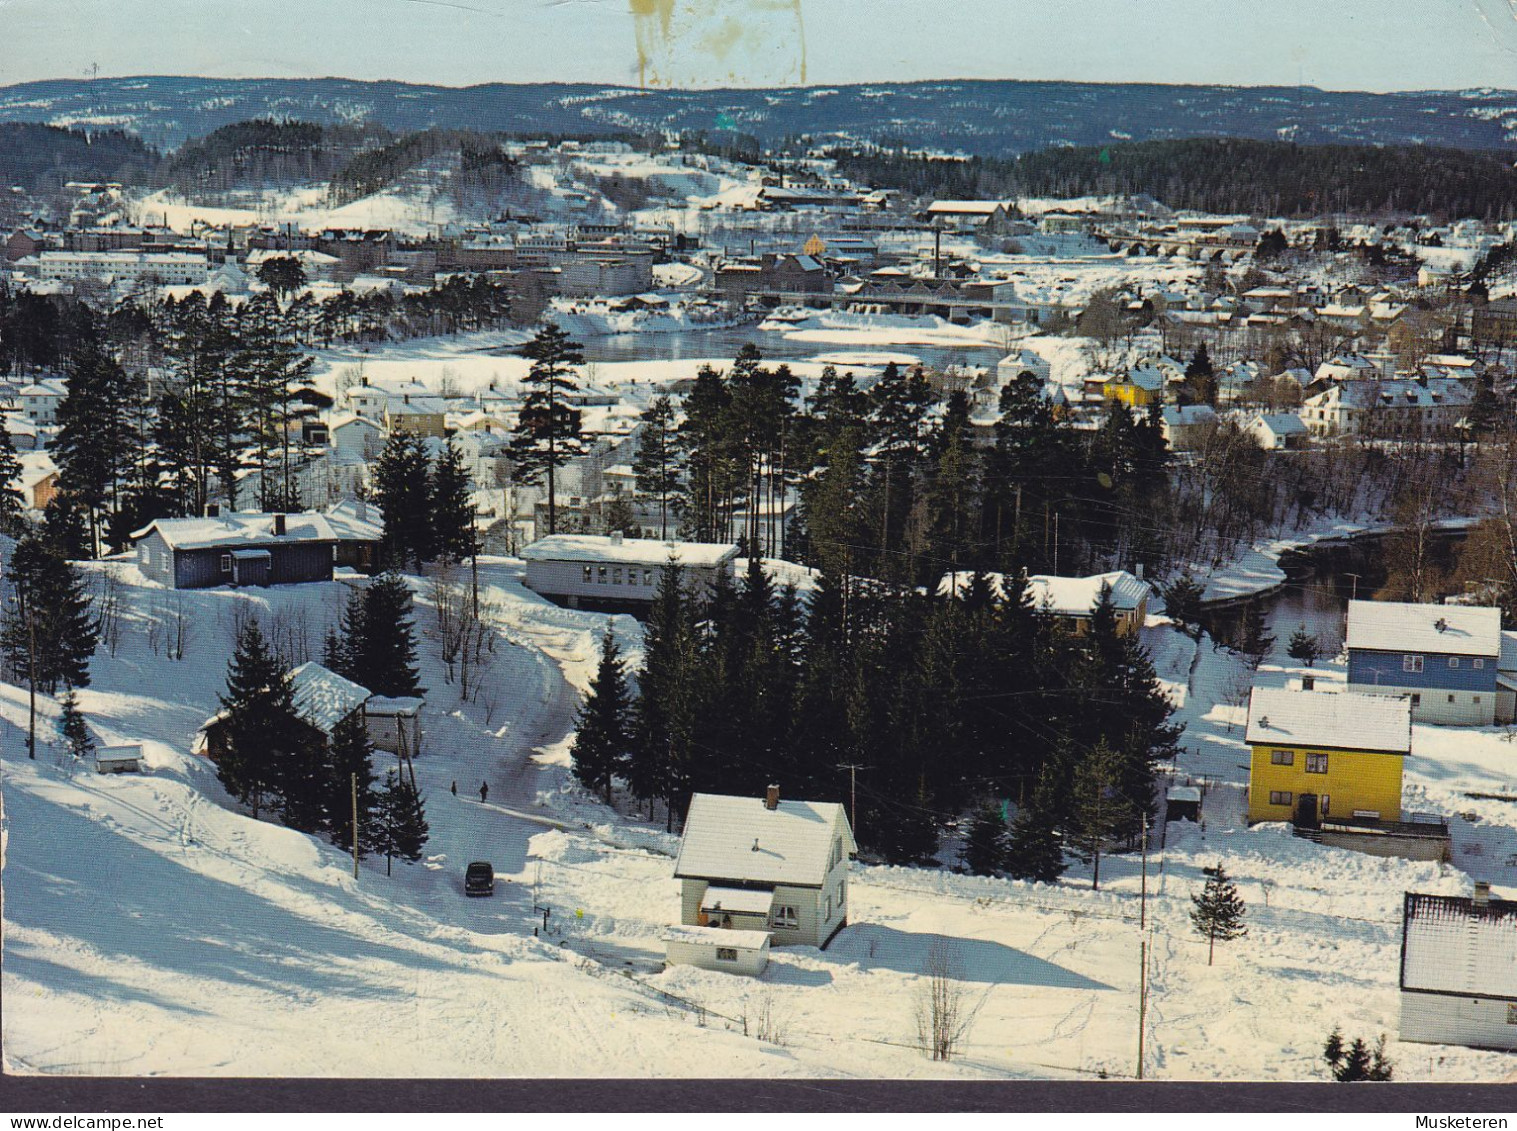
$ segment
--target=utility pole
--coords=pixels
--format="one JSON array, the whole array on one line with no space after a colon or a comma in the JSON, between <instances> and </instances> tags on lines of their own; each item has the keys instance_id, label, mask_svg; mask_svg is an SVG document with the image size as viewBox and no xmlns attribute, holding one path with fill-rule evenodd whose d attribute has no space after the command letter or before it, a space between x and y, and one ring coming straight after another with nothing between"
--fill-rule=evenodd
<instances>
[{"instance_id":1,"label":"utility pole","mask_svg":"<svg viewBox=\"0 0 1517 1131\"><path fill-rule=\"evenodd\" d=\"M858 831L856 801L856 775L858 771L872 769L872 766L854 763L838 764L837 769L849 770L850 776L850 822L856 840Z\"/></svg>"},{"instance_id":2,"label":"utility pole","mask_svg":"<svg viewBox=\"0 0 1517 1131\"><path fill-rule=\"evenodd\" d=\"M1143 822L1142 861L1140 907L1140 989L1138 1047L1136 1077L1140 1080L1144 1079L1147 985L1147 960L1148 954L1146 916L1146 872L1148 820L1145 814Z\"/></svg>"},{"instance_id":3,"label":"utility pole","mask_svg":"<svg viewBox=\"0 0 1517 1131\"><path fill-rule=\"evenodd\" d=\"M351 774L351 792L353 839L352 846L354 877L356 881L359 877L359 826L357 781L356 772Z\"/></svg>"},{"instance_id":4,"label":"utility pole","mask_svg":"<svg viewBox=\"0 0 1517 1131\"><path fill-rule=\"evenodd\" d=\"M1054 512L1053 519L1054 526L1053 557L1053 572L1054 576L1058 576L1059 572L1058 568L1059 546L1059 516L1058 512Z\"/></svg>"},{"instance_id":5,"label":"utility pole","mask_svg":"<svg viewBox=\"0 0 1517 1131\"><path fill-rule=\"evenodd\" d=\"M1357 583L1362 575L1358 573L1349 572L1345 572L1344 576L1351 578L1351 600L1357 600Z\"/></svg>"},{"instance_id":6,"label":"utility pole","mask_svg":"<svg viewBox=\"0 0 1517 1131\"><path fill-rule=\"evenodd\" d=\"M36 634L35 619L36 613L33 593L27 595L27 616L29 640L28 649L29 693L29 711L28 756L32 761L36 759Z\"/></svg>"}]
</instances>

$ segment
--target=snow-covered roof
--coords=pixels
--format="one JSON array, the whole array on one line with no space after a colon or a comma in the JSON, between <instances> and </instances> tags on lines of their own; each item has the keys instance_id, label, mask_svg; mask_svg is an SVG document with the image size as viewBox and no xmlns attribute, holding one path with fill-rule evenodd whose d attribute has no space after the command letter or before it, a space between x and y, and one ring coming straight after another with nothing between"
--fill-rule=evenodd
<instances>
[{"instance_id":1,"label":"snow-covered roof","mask_svg":"<svg viewBox=\"0 0 1517 1131\"><path fill-rule=\"evenodd\" d=\"M1110 586L1112 602L1118 611L1134 611L1150 594L1151 588L1147 583L1124 570L1078 578L1036 575L1028 577L1028 588L1034 607L1065 616L1089 616L1098 600L1103 585Z\"/></svg>"},{"instance_id":2,"label":"snow-covered roof","mask_svg":"<svg viewBox=\"0 0 1517 1131\"><path fill-rule=\"evenodd\" d=\"M528 561L564 561L631 564L661 567L673 557L686 566L715 566L734 559L739 549L736 544L661 541L656 539L617 539L611 536L559 534L543 537L522 550L521 557Z\"/></svg>"},{"instance_id":3,"label":"snow-covered roof","mask_svg":"<svg viewBox=\"0 0 1517 1131\"><path fill-rule=\"evenodd\" d=\"M701 898L700 907L701 911L722 911L753 914L768 914L773 904L774 890L756 890L727 887L713 884L708 886Z\"/></svg>"},{"instance_id":4,"label":"snow-covered roof","mask_svg":"<svg viewBox=\"0 0 1517 1131\"><path fill-rule=\"evenodd\" d=\"M1296 413L1273 413L1271 414L1259 414L1250 421L1248 428L1263 428L1278 436L1300 435L1307 432L1307 426Z\"/></svg>"},{"instance_id":5,"label":"snow-covered roof","mask_svg":"<svg viewBox=\"0 0 1517 1131\"><path fill-rule=\"evenodd\" d=\"M383 515L375 504L351 500L345 500L334 505L325 512L325 518L335 537L344 540L379 540L383 531Z\"/></svg>"},{"instance_id":6,"label":"snow-covered roof","mask_svg":"<svg viewBox=\"0 0 1517 1131\"><path fill-rule=\"evenodd\" d=\"M389 697L374 695L367 700L365 706L366 715L372 717L409 717L417 714L425 702L422 698L413 696Z\"/></svg>"},{"instance_id":7,"label":"snow-covered roof","mask_svg":"<svg viewBox=\"0 0 1517 1131\"><path fill-rule=\"evenodd\" d=\"M1351 649L1497 657L1501 651L1501 614L1498 608L1474 606L1421 604L1356 600L1349 603L1346 646Z\"/></svg>"},{"instance_id":8,"label":"snow-covered roof","mask_svg":"<svg viewBox=\"0 0 1517 1131\"><path fill-rule=\"evenodd\" d=\"M285 535L275 535L273 531L275 515L260 513L234 513L216 517L159 519L130 535L133 540L139 540L156 530L171 548L184 550L250 544L335 541L335 536L325 517L317 514L290 514L285 516Z\"/></svg>"},{"instance_id":9,"label":"snow-covered roof","mask_svg":"<svg viewBox=\"0 0 1517 1131\"><path fill-rule=\"evenodd\" d=\"M1467 897L1407 893L1405 897L1401 981L1402 989L1454 994L1468 994L1517 1000L1517 901L1491 899L1482 907Z\"/></svg>"},{"instance_id":10,"label":"snow-covered roof","mask_svg":"<svg viewBox=\"0 0 1517 1131\"><path fill-rule=\"evenodd\" d=\"M959 201L948 200L944 201L935 201L928 206L927 213L934 214L992 215L995 211L1008 208L1008 202L992 200L969 200Z\"/></svg>"},{"instance_id":11,"label":"snow-covered roof","mask_svg":"<svg viewBox=\"0 0 1517 1131\"><path fill-rule=\"evenodd\" d=\"M1169 426L1192 426L1217 420L1217 414L1210 405L1194 404L1192 405L1166 405L1161 410L1163 424Z\"/></svg>"},{"instance_id":12,"label":"snow-covered roof","mask_svg":"<svg viewBox=\"0 0 1517 1131\"><path fill-rule=\"evenodd\" d=\"M689 925L674 925L663 928L662 941L720 946L746 950L759 950L769 945L771 937L768 932L705 927Z\"/></svg>"},{"instance_id":13,"label":"snow-covered roof","mask_svg":"<svg viewBox=\"0 0 1517 1131\"><path fill-rule=\"evenodd\" d=\"M833 839L841 835L845 855L857 849L842 805L832 803L779 800L775 809L768 809L764 798L698 794L692 798L674 874L678 878L706 878L759 883L822 886L828 873Z\"/></svg>"},{"instance_id":14,"label":"snow-covered roof","mask_svg":"<svg viewBox=\"0 0 1517 1131\"><path fill-rule=\"evenodd\" d=\"M1245 740L1248 745L1309 746L1397 754L1410 752L1411 710L1409 698L1341 692L1256 687L1251 691Z\"/></svg>"},{"instance_id":15,"label":"snow-covered roof","mask_svg":"<svg viewBox=\"0 0 1517 1131\"><path fill-rule=\"evenodd\" d=\"M297 716L329 737L339 723L365 703L370 697L369 690L315 662L307 662L293 669L289 675L292 691L292 705Z\"/></svg>"}]
</instances>

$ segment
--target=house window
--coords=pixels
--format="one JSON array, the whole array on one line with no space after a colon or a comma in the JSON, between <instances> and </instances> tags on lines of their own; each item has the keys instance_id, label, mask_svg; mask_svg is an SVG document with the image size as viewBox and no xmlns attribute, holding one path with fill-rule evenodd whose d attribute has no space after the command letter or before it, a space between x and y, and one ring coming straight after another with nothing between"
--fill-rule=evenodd
<instances>
[{"instance_id":1,"label":"house window","mask_svg":"<svg viewBox=\"0 0 1517 1131\"><path fill-rule=\"evenodd\" d=\"M593 579L593 571L591 565L585 565L583 568L583 581L587 584L591 583Z\"/></svg>"},{"instance_id":2,"label":"house window","mask_svg":"<svg viewBox=\"0 0 1517 1131\"><path fill-rule=\"evenodd\" d=\"M1293 795L1291 791L1270 791L1269 802L1271 805L1288 806L1292 804L1293 800Z\"/></svg>"},{"instance_id":3,"label":"house window","mask_svg":"<svg viewBox=\"0 0 1517 1131\"><path fill-rule=\"evenodd\" d=\"M1448 667L1451 669L1455 669L1459 668L1459 658L1456 656L1450 656L1448 659Z\"/></svg>"},{"instance_id":4,"label":"house window","mask_svg":"<svg viewBox=\"0 0 1517 1131\"><path fill-rule=\"evenodd\" d=\"M1276 749L1271 751L1271 763L1275 765L1290 766L1294 764L1294 752L1290 750Z\"/></svg>"},{"instance_id":5,"label":"house window","mask_svg":"<svg viewBox=\"0 0 1517 1131\"><path fill-rule=\"evenodd\" d=\"M607 584L608 568L603 565L598 567L597 568L597 580L599 584Z\"/></svg>"},{"instance_id":6,"label":"house window","mask_svg":"<svg viewBox=\"0 0 1517 1131\"><path fill-rule=\"evenodd\" d=\"M1326 774L1328 770L1328 755L1307 753L1305 768L1308 773Z\"/></svg>"},{"instance_id":7,"label":"house window","mask_svg":"<svg viewBox=\"0 0 1517 1131\"><path fill-rule=\"evenodd\" d=\"M653 583L653 573L651 569L645 569L643 572L643 584L650 587Z\"/></svg>"},{"instance_id":8,"label":"house window","mask_svg":"<svg viewBox=\"0 0 1517 1131\"><path fill-rule=\"evenodd\" d=\"M736 962L738 957L736 948L724 947L718 947L716 950L716 959L719 961Z\"/></svg>"},{"instance_id":9,"label":"house window","mask_svg":"<svg viewBox=\"0 0 1517 1131\"><path fill-rule=\"evenodd\" d=\"M1412 707L1414 708L1420 706L1420 694L1413 693L1410 697Z\"/></svg>"},{"instance_id":10,"label":"house window","mask_svg":"<svg viewBox=\"0 0 1517 1131\"><path fill-rule=\"evenodd\" d=\"M1424 657L1421 655L1403 655L1403 672L1410 673L1421 673L1424 669Z\"/></svg>"},{"instance_id":11,"label":"house window","mask_svg":"<svg viewBox=\"0 0 1517 1131\"><path fill-rule=\"evenodd\" d=\"M634 568L628 570L628 585L637 586L639 581L638 571Z\"/></svg>"},{"instance_id":12,"label":"house window","mask_svg":"<svg viewBox=\"0 0 1517 1131\"><path fill-rule=\"evenodd\" d=\"M832 910L833 904L831 896L828 896L825 901L825 906L824 921L832 919Z\"/></svg>"},{"instance_id":13,"label":"house window","mask_svg":"<svg viewBox=\"0 0 1517 1131\"><path fill-rule=\"evenodd\" d=\"M220 556L220 573L232 573L232 559L230 554L224 554Z\"/></svg>"},{"instance_id":14,"label":"house window","mask_svg":"<svg viewBox=\"0 0 1517 1131\"><path fill-rule=\"evenodd\" d=\"M1452 704L1456 702L1456 697L1453 693L1449 693L1447 697L1448 703Z\"/></svg>"},{"instance_id":15,"label":"house window","mask_svg":"<svg viewBox=\"0 0 1517 1131\"><path fill-rule=\"evenodd\" d=\"M836 902L838 911L841 916L845 911L845 901L846 885L841 883L837 890Z\"/></svg>"},{"instance_id":16,"label":"house window","mask_svg":"<svg viewBox=\"0 0 1517 1131\"><path fill-rule=\"evenodd\" d=\"M1481 702L1481 695L1473 695L1472 698L1472 703L1478 706Z\"/></svg>"},{"instance_id":17,"label":"house window","mask_svg":"<svg viewBox=\"0 0 1517 1131\"><path fill-rule=\"evenodd\" d=\"M151 564L150 547L145 543L139 547L139 559L142 565L147 566Z\"/></svg>"},{"instance_id":18,"label":"house window","mask_svg":"<svg viewBox=\"0 0 1517 1131\"><path fill-rule=\"evenodd\" d=\"M798 929L799 925L796 908L792 906L775 906L771 914L771 926L784 929Z\"/></svg>"},{"instance_id":19,"label":"house window","mask_svg":"<svg viewBox=\"0 0 1517 1131\"><path fill-rule=\"evenodd\" d=\"M621 585L623 573L622 568L618 567L613 569L613 579L612 584Z\"/></svg>"},{"instance_id":20,"label":"house window","mask_svg":"<svg viewBox=\"0 0 1517 1131\"><path fill-rule=\"evenodd\" d=\"M1477 669L1483 669L1484 663L1484 658L1477 658L1472 661L1473 668Z\"/></svg>"},{"instance_id":21,"label":"house window","mask_svg":"<svg viewBox=\"0 0 1517 1131\"><path fill-rule=\"evenodd\" d=\"M1510 1025L1517 1025L1517 1003L1508 1003L1507 1008L1506 1023Z\"/></svg>"}]
</instances>

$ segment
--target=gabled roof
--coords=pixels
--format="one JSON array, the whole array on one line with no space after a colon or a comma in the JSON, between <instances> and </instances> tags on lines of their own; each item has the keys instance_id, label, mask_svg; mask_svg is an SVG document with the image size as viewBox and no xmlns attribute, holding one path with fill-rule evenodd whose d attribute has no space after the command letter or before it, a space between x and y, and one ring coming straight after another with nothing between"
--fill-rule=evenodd
<instances>
[{"instance_id":1,"label":"gabled roof","mask_svg":"<svg viewBox=\"0 0 1517 1131\"><path fill-rule=\"evenodd\" d=\"M1421 604L1356 600L1348 605L1346 646L1350 649L1397 652L1416 652L1496 658L1501 653L1501 614L1499 609L1477 606Z\"/></svg>"},{"instance_id":2,"label":"gabled roof","mask_svg":"<svg viewBox=\"0 0 1517 1131\"><path fill-rule=\"evenodd\" d=\"M1133 611L1151 593L1148 583L1125 571L1115 571L1081 578L1035 575L1028 577L1028 592L1035 608L1048 610L1057 615L1074 616L1090 616L1104 585L1110 586L1112 602L1118 611Z\"/></svg>"},{"instance_id":3,"label":"gabled roof","mask_svg":"<svg viewBox=\"0 0 1517 1131\"><path fill-rule=\"evenodd\" d=\"M1517 1002L1517 901L1491 899L1482 907L1467 897L1406 893L1404 906L1403 947L1400 979L1403 990L1503 998Z\"/></svg>"},{"instance_id":4,"label":"gabled roof","mask_svg":"<svg viewBox=\"0 0 1517 1131\"><path fill-rule=\"evenodd\" d=\"M1411 719L1410 700L1404 697L1353 693L1256 687L1251 691L1245 740L1248 745L1311 746L1402 755L1410 753Z\"/></svg>"},{"instance_id":5,"label":"gabled roof","mask_svg":"<svg viewBox=\"0 0 1517 1131\"><path fill-rule=\"evenodd\" d=\"M1249 423L1248 428L1263 427L1278 436L1298 435L1307 432L1306 425L1297 414L1291 413L1257 414Z\"/></svg>"},{"instance_id":6,"label":"gabled roof","mask_svg":"<svg viewBox=\"0 0 1517 1131\"><path fill-rule=\"evenodd\" d=\"M130 535L135 542L156 530L170 548L179 550L204 549L224 546L244 548L251 544L261 545L334 541L335 537L325 517L315 514L290 514L286 516L286 534L277 536L273 532L275 514L235 513L218 517L159 519Z\"/></svg>"},{"instance_id":7,"label":"gabled roof","mask_svg":"<svg viewBox=\"0 0 1517 1131\"><path fill-rule=\"evenodd\" d=\"M307 662L293 669L289 676L292 692L292 705L297 716L329 737L340 722L359 708L371 696L368 689L314 662Z\"/></svg>"},{"instance_id":8,"label":"gabled roof","mask_svg":"<svg viewBox=\"0 0 1517 1131\"><path fill-rule=\"evenodd\" d=\"M674 877L819 887L826 881L834 838L841 837L844 855L856 852L856 844L841 804L782 800L774 810L767 809L764 798L697 794L691 800Z\"/></svg>"}]
</instances>

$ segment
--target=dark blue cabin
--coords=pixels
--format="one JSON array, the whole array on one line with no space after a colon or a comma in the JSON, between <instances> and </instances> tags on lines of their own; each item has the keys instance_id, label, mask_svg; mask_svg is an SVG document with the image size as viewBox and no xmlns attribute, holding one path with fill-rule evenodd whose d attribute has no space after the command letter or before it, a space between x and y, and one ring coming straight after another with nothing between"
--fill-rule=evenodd
<instances>
[{"instance_id":1,"label":"dark blue cabin","mask_svg":"<svg viewBox=\"0 0 1517 1131\"><path fill-rule=\"evenodd\" d=\"M149 578L175 590L222 586L273 585L332 580L336 537L323 516L314 514L261 514L235 513L222 516L158 520L134 534L139 569Z\"/></svg>"}]
</instances>

